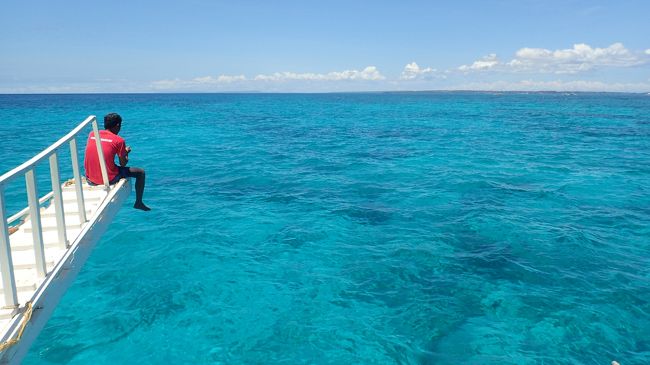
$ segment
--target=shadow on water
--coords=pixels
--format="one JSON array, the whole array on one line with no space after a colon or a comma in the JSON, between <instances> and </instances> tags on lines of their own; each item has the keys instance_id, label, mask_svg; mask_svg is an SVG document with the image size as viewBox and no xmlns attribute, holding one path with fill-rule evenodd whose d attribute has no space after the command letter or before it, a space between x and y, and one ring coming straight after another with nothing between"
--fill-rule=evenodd
<instances>
[{"instance_id":1,"label":"shadow on water","mask_svg":"<svg viewBox=\"0 0 650 365\"><path fill-rule=\"evenodd\" d=\"M320 231L310 228L298 225L286 225L278 231L270 235L266 240L272 242L290 246L294 248L299 248L308 243L316 242L324 239L328 236Z\"/></svg>"},{"instance_id":2,"label":"shadow on water","mask_svg":"<svg viewBox=\"0 0 650 365\"><path fill-rule=\"evenodd\" d=\"M341 209L337 209L332 212L336 215L343 216L351 220L360 224L377 225L382 225L387 224L391 220L393 213L392 209L388 207L375 205L364 205L362 206L350 206Z\"/></svg>"}]
</instances>

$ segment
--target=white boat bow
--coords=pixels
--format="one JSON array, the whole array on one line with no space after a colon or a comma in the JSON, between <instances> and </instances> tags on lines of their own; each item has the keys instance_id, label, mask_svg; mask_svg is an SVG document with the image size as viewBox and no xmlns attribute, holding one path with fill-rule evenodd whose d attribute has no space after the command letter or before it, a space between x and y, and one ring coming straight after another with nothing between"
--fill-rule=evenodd
<instances>
[{"instance_id":1,"label":"white boat bow","mask_svg":"<svg viewBox=\"0 0 650 365\"><path fill-rule=\"evenodd\" d=\"M91 186L80 175L76 138L89 124L98 135L96 117L90 116L67 135L28 161L0 177L0 269L2 277L0 320L0 363L19 364L51 315L57 304L84 264L96 244L131 191L131 182L127 179L122 179L114 185L109 185L104 160L99 158L105 185ZM9 182L24 175L29 206L16 214L8 217L5 205L4 189ZM39 199L34 170L37 164L45 159L49 159L52 191ZM70 148L74 179L62 184L59 177L58 153L67 143ZM101 142L97 141L98 151L102 157Z\"/></svg>"}]
</instances>

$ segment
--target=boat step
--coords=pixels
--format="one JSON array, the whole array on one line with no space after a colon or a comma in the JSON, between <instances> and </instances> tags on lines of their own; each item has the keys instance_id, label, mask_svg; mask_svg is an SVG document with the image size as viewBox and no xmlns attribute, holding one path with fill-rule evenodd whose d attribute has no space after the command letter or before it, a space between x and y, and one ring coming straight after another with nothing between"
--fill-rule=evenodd
<instances>
[{"instance_id":1,"label":"boat step","mask_svg":"<svg viewBox=\"0 0 650 365\"><path fill-rule=\"evenodd\" d=\"M16 308L0 308L0 319L5 320L13 318L14 314L16 313L18 309Z\"/></svg>"},{"instance_id":2,"label":"boat step","mask_svg":"<svg viewBox=\"0 0 650 365\"><path fill-rule=\"evenodd\" d=\"M41 217L41 227L42 231L58 231L57 225L56 216ZM65 224L67 230L72 229L78 229L82 223L79 218L78 214L69 215L65 214ZM28 220L23 226L25 232L30 233L33 231L32 222Z\"/></svg>"},{"instance_id":3,"label":"boat step","mask_svg":"<svg viewBox=\"0 0 650 365\"><path fill-rule=\"evenodd\" d=\"M70 201L64 201L63 209L66 216L71 215L78 215L79 210L79 206L76 200ZM101 199L93 199L89 201L85 200L86 214L88 218L90 215L101 202ZM53 206L49 206L46 208L41 208L40 213L41 218L52 217L56 217L56 212ZM30 220L29 212L28 211L24 217L24 222L29 222Z\"/></svg>"},{"instance_id":4,"label":"boat step","mask_svg":"<svg viewBox=\"0 0 650 365\"><path fill-rule=\"evenodd\" d=\"M24 262L18 263L14 262L14 269L17 270L26 270L35 269L36 267L32 251L23 251L21 252L26 252L32 254L32 258L31 262L27 262L23 261ZM48 271L52 269L54 267L55 263L54 259L51 258L49 259L46 258L46 267ZM12 252L13 255L17 252Z\"/></svg>"},{"instance_id":5,"label":"boat step","mask_svg":"<svg viewBox=\"0 0 650 365\"><path fill-rule=\"evenodd\" d=\"M20 302L22 303L30 299L34 291L42 282L46 278L37 278L36 270L33 268L29 269L16 270L15 273L17 280L16 282L17 296ZM13 308L2 308L0 311L0 319L11 319L15 314ZM4 295L4 289L0 288L0 296Z\"/></svg>"},{"instance_id":6,"label":"boat step","mask_svg":"<svg viewBox=\"0 0 650 365\"><path fill-rule=\"evenodd\" d=\"M100 189L101 190L92 190L84 189L83 193L84 197L84 198L89 197L94 197L101 196L106 194L106 192ZM64 197L76 197L76 190L72 189L65 188L61 190Z\"/></svg>"},{"instance_id":7,"label":"boat step","mask_svg":"<svg viewBox=\"0 0 650 365\"><path fill-rule=\"evenodd\" d=\"M84 191L84 193L91 192L104 192L104 190L103 186L91 186L83 183L82 187ZM64 186L62 187L62 191L67 192L74 192L76 191L74 183L70 185Z\"/></svg>"},{"instance_id":8,"label":"boat step","mask_svg":"<svg viewBox=\"0 0 650 365\"><path fill-rule=\"evenodd\" d=\"M66 217L66 232L70 231L71 230L77 230L81 228L82 224L78 222L78 217L76 222L72 222L72 224ZM59 228L55 225L47 225L43 224L41 228L42 233L51 232L57 232ZM24 228L24 232L27 233L31 234L33 231L32 227L30 226Z\"/></svg>"},{"instance_id":9,"label":"boat step","mask_svg":"<svg viewBox=\"0 0 650 365\"><path fill-rule=\"evenodd\" d=\"M64 211L66 215L66 217L69 215L77 215L78 217L79 208L78 210L78 205L74 204L75 205L64 205ZM56 212L53 210L49 210L45 211L41 211L41 218L54 217L56 216ZM87 203L86 206L86 215L89 216L92 212L94 205L90 207Z\"/></svg>"},{"instance_id":10,"label":"boat step","mask_svg":"<svg viewBox=\"0 0 650 365\"><path fill-rule=\"evenodd\" d=\"M32 238L30 233L28 239L22 240L15 244L12 243L11 247L12 251L33 251L33 243ZM47 240L44 236L44 247L47 251L51 248L57 248L59 245L58 239L58 235L53 235L52 239Z\"/></svg>"},{"instance_id":11,"label":"boat step","mask_svg":"<svg viewBox=\"0 0 650 365\"><path fill-rule=\"evenodd\" d=\"M30 231L22 230L11 235L10 237L11 247L12 251L18 251L33 250L33 239L31 229ZM42 233L43 241L45 249L58 248L59 244L58 234L58 230L43 230ZM67 237L69 240L78 235L81 231L81 227L67 227L66 232Z\"/></svg>"},{"instance_id":12,"label":"boat step","mask_svg":"<svg viewBox=\"0 0 650 365\"><path fill-rule=\"evenodd\" d=\"M16 284L16 288L18 292L34 291L36 288L36 282L22 282L22 283L17 281ZM4 294L4 289L0 287L0 295Z\"/></svg>"},{"instance_id":13,"label":"boat step","mask_svg":"<svg viewBox=\"0 0 650 365\"><path fill-rule=\"evenodd\" d=\"M86 205L98 204L103 198L102 196L89 196L91 197L84 196L84 201ZM64 195L63 198L64 205L69 203L69 205L73 204L77 205L77 200L76 195L68 196Z\"/></svg>"},{"instance_id":14,"label":"boat step","mask_svg":"<svg viewBox=\"0 0 650 365\"><path fill-rule=\"evenodd\" d=\"M12 250L12 259L14 266L14 270L26 270L35 269L35 258L33 250L20 250L16 251ZM61 257L61 252L66 250L54 247L48 248L45 252L45 256L46 266L49 267L53 266L57 259Z\"/></svg>"}]
</instances>

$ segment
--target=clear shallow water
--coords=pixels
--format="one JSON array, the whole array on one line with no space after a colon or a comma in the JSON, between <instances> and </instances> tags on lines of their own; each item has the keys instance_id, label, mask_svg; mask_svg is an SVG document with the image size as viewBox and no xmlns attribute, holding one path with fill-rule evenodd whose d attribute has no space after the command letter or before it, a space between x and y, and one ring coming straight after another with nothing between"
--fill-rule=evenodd
<instances>
[{"instance_id":1,"label":"clear shallow water","mask_svg":"<svg viewBox=\"0 0 650 365\"><path fill-rule=\"evenodd\" d=\"M607 364L615 358L625 365L650 361L650 96L607 94L536 94L422 93L418 94L237 95L112 95L0 96L1 169L5 171L46 146L90 114L121 113L125 119L122 134L133 148L132 164L147 168L146 202L155 210L145 214L124 206L29 353L24 364L198 363L203 364L492 364ZM7 193L17 207L16 194Z\"/></svg>"}]
</instances>

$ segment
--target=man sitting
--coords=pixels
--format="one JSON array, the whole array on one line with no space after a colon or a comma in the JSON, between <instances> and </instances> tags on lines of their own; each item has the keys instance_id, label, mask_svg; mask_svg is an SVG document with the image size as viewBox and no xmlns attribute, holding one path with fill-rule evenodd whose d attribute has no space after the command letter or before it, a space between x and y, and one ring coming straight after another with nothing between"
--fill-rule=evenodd
<instances>
[{"instance_id":1,"label":"man sitting","mask_svg":"<svg viewBox=\"0 0 650 365\"><path fill-rule=\"evenodd\" d=\"M110 185L117 183L122 178L134 177L136 180L135 184L136 198L134 208L149 212L150 208L145 205L142 200L145 184L145 172L142 168L126 166L128 162L128 155L131 150L130 146L126 146L124 139L118 136L121 127L122 119L120 115L116 113L109 113L104 118L104 130L99 131L103 153L108 175ZM98 185L104 184L95 140L93 131L89 135L86 147L84 165L86 174L86 178L89 184ZM119 159L119 167L115 163L115 156L117 155Z\"/></svg>"}]
</instances>

